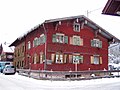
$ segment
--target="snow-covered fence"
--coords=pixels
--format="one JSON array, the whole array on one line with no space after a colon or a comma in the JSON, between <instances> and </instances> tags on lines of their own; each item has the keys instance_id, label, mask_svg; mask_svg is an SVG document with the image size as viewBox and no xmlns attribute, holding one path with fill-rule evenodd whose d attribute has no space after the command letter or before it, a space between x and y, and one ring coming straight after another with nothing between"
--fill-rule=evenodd
<instances>
[{"instance_id":1,"label":"snow-covered fence","mask_svg":"<svg viewBox=\"0 0 120 90\"><path fill-rule=\"evenodd\" d=\"M23 69L17 69L17 72L19 72L19 74L29 77L35 78L35 79L50 80L83 80L94 79L103 78L107 78L120 77L120 70L113 70L115 71L107 70L96 70L82 71L76 71L78 72L74 71L54 71L50 70L52 71L37 70Z\"/></svg>"}]
</instances>

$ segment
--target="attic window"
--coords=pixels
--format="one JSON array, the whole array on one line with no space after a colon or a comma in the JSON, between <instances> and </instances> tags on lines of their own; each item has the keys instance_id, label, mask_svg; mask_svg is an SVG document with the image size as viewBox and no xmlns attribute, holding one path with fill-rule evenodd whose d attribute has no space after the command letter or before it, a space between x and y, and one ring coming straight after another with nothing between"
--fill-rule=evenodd
<instances>
[{"instance_id":1,"label":"attic window","mask_svg":"<svg viewBox=\"0 0 120 90\"><path fill-rule=\"evenodd\" d=\"M73 28L74 31L76 32L80 32L80 24L78 23L74 23Z\"/></svg>"}]
</instances>

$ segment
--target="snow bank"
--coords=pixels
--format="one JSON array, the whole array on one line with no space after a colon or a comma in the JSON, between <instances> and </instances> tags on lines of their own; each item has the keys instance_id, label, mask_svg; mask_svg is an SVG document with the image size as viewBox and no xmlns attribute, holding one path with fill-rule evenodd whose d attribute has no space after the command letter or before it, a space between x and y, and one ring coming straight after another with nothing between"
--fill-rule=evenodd
<instances>
[{"instance_id":1,"label":"snow bank","mask_svg":"<svg viewBox=\"0 0 120 90\"><path fill-rule=\"evenodd\" d=\"M81 90L79 89L83 90L83 88L85 88L89 86L98 86L108 84L116 83L120 83L120 78L109 78L99 79L93 80L73 81L54 81L42 80L38 80L31 78L23 76L17 74L13 75L6 75L0 74L0 79L1 83L0 86L0 90L52 90L50 89L55 90ZM6 84L7 87L6 87L2 84ZM98 89L101 90L103 89ZM3 86L5 87L2 87Z\"/></svg>"}]
</instances>

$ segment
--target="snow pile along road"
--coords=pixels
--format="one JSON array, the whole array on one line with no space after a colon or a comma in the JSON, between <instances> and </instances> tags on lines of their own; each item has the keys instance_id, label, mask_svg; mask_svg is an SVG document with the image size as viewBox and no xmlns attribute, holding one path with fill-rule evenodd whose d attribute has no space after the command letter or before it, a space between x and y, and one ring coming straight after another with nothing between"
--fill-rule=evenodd
<instances>
[{"instance_id":1,"label":"snow pile along road","mask_svg":"<svg viewBox=\"0 0 120 90\"><path fill-rule=\"evenodd\" d=\"M58 81L38 80L23 76L17 74L13 75L6 75L0 74L0 90L81 90L79 89L84 90L96 90L94 89L101 90L120 90L119 85L120 87L120 78L109 78L99 79L93 80L77 81Z\"/></svg>"}]
</instances>

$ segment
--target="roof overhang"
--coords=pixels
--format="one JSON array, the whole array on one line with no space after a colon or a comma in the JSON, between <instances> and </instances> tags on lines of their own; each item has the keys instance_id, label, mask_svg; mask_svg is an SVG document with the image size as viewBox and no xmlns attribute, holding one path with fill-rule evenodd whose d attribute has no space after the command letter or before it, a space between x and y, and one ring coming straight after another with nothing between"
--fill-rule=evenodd
<instances>
[{"instance_id":1,"label":"roof overhang","mask_svg":"<svg viewBox=\"0 0 120 90\"><path fill-rule=\"evenodd\" d=\"M92 28L92 29L98 31L96 30L101 30L101 35L105 37L107 39L109 40L107 41L110 41L114 39L116 43L117 42L120 42L120 40L114 36L104 29L95 23L91 20L85 16L83 15L78 15L80 16L75 16L60 18L47 20L43 23L49 23L61 21L65 20L78 19L82 21L85 21L86 19L87 23L86 25Z\"/></svg>"},{"instance_id":2,"label":"roof overhang","mask_svg":"<svg viewBox=\"0 0 120 90\"><path fill-rule=\"evenodd\" d=\"M120 16L120 0L108 0L108 1L105 6L102 12L102 14L111 15L116 16Z\"/></svg>"},{"instance_id":3,"label":"roof overhang","mask_svg":"<svg viewBox=\"0 0 120 90\"><path fill-rule=\"evenodd\" d=\"M43 23L40 25L48 23L52 23L66 20L70 20L79 19L80 21L84 21L85 22L86 20L86 23L84 24L88 26L94 30L98 31L98 30L102 31L100 32L102 36L103 36L107 39L109 40L107 41L112 41L114 38L115 42L120 42L120 40L111 34L101 27L85 16L83 15L78 15L80 16L75 16L60 18L47 20ZM35 30L36 29L32 30L26 34L22 37L21 38L17 38L10 46L15 46L19 44L21 40L22 41L26 36L27 35L31 32ZM40 24L38 27L35 28L39 28Z\"/></svg>"}]
</instances>

